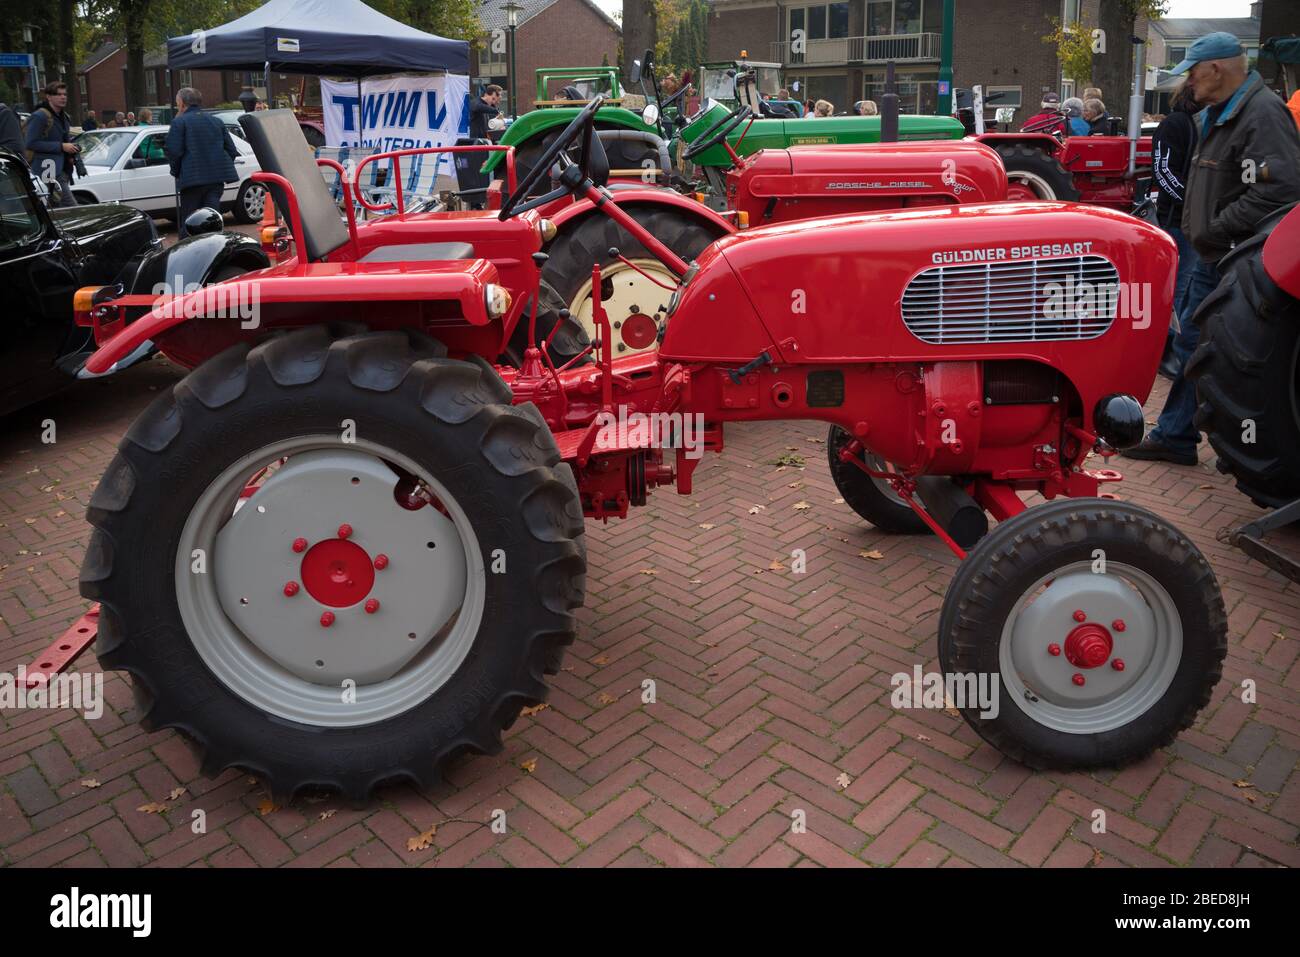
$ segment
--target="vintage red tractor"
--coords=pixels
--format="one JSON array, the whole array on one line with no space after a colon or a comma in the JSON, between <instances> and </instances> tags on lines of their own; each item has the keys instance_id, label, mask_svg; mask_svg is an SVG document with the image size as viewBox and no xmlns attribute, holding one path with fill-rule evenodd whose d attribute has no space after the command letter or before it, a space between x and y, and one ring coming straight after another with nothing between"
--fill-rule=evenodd
<instances>
[{"instance_id":1,"label":"vintage red tractor","mask_svg":"<svg viewBox=\"0 0 1300 957\"><path fill-rule=\"evenodd\" d=\"M99 373L147 339L193 370L134 422L93 496L81 593L102 603L98 654L105 668L130 672L148 728L176 727L198 743L207 773L238 766L264 778L277 796L320 785L363 801L377 784L404 779L428 786L457 754L495 752L521 708L544 699L585 597L586 518L620 517L660 485L688 494L701 454L720 451L728 422L815 418L839 436L836 480L850 502L893 494L963 558L938 621L939 660L950 677L994 682L997 707L958 700L973 729L1011 757L1040 768L1123 764L1171 741L1208 700L1226 653L1226 615L1213 572L1194 544L1161 517L1098 493L1117 473L1088 468L1087 457L1138 441L1165 329L1125 315L1125 289L1146 289L1154 316L1169 311L1175 247L1157 228L1107 210L1052 204L980 204L805 220L728 234L685 263L643 228L601 184L595 100L575 118L497 213L465 214L461 247L418 214L344 226L313 163L268 111L243 118L270 189L290 220L299 255L269 269L154 305L100 294L89 316L103 345L86 366ZM562 190L585 198L629 232L676 278L660 349L615 360L609 315L597 304L595 362L558 366L533 335L520 369L493 366L522 314L504 284L504 275L534 272L543 241L536 210L558 196L526 197L557 162ZM1054 500L1027 508L1022 491ZM580 142L582 163L565 157Z\"/></svg>"}]
</instances>

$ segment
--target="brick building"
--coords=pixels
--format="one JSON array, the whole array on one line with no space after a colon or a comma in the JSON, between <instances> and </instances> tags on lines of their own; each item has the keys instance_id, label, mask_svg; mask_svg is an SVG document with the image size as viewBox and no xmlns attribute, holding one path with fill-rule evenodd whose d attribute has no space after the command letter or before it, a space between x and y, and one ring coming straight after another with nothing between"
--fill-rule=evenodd
<instances>
[{"instance_id":1,"label":"brick building","mask_svg":"<svg viewBox=\"0 0 1300 957\"><path fill-rule=\"evenodd\" d=\"M850 0L834 3L779 2L775 0L713 0L707 29L710 59L730 60L746 50L751 60L781 62L787 85L799 82L799 99L828 99L843 113L859 98L880 99L886 62L893 59L903 112L932 113L936 110L942 37L942 0ZM1099 0L956 0L953 46L954 86L967 88L980 83L987 92L1000 91L999 106L1016 106L1015 124L1037 111L1042 93L1049 90L1072 96L1073 84L1063 80L1054 47L1042 39L1053 31L1053 21L1097 23ZM1145 21L1139 21L1137 33L1144 36ZM803 44L792 41L802 29Z\"/></svg>"},{"instance_id":2,"label":"brick building","mask_svg":"<svg viewBox=\"0 0 1300 957\"><path fill-rule=\"evenodd\" d=\"M546 67L578 67L599 65L606 62L617 67L619 60L620 30L618 24L590 0L514 0L520 7L516 30L517 114L532 110L536 92L535 70ZM506 12L502 9L508 0L486 0L480 5L479 16L485 35L471 49L471 90L474 94L486 83L496 83L510 94L508 41L493 43L493 32L500 30L499 41L508 37Z\"/></svg>"},{"instance_id":3,"label":"brick building","mask_svg":"<svg viewBox=\"0 0 1300 957\"><path fill-rule=\"evenodd\" d=\"M231 71L195 70L170 70L167 66L165 48L147 53L144 59L145 91L143 103L128 104L126 90L126 50L116 42L110 41L100 45L77 71L81 89L83 112L93 112L101 122L112 118L116 112L137 111L143 106L172 105L177 90L187 86L195 87L203 94L205 107L235 101L244 86L253 82L261 83L261 74L252 75ZM276 90L290 86L288 78L280 78L282 82L275 85Z\"/></svg>"}]
</instances>

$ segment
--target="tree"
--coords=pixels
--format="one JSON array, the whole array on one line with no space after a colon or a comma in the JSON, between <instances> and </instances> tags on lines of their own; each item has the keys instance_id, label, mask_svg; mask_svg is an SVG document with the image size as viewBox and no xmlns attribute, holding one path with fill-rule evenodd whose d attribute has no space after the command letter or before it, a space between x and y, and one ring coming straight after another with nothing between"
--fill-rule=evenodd
<instances>
[{"instance_id":1,"label":"tree","mask_svg":"<svg viewBox=\"0 0 1300 957\"><path fill-rule=\"evenodd\" d=\"M75 0L59 0L59 23L58 42L59 58L64 70L63 79L68 86L67 110L74 122L80 122L82 115L82 106L79 81L77 74L77 54L74 27L75 19L74 14Z\"/></svg>"},{"instance_id":2,"label":"tree","mask_svg":"<svg viewBox=\"0 0 1300 957\"><path fill-rule=\"evenodd\" d=\"M1133 46L1132 39L1137 18L1144 15L1148 20L1158 19L1166 12L1169 0L1100 0L1098 29L1102 32L1093 43L1091 76L1093 85L1101 89L1109 111L1113 113L1125 112L1132 85Z\"/></svg>"},{"instance_id":3,"label":"tree","mask_svg":"<svg viewBox=\"0 0 1300 957\"><path fill-rule=\"evenodd\" d=\"M654 49L658 55L657 13L655 0L623 0L623 60L622 67L626 84L631 82L630 74L632 60L641 58L645 50Z\"/></svg>"},{"instance_id":4,"label":"tree","mask_svg":"<svg viewBox=\"0 0 1300 957\"><path fill-rule=\"evenodd\" d=\"M1066 24L1053 18L1054 32L1043 37L1044 41L1054 45L1064 78L1073 80L1079 90L1091 83L1092 59L1092 46L1091 29L1082 21Z\"/></svg>"}]
</instances>

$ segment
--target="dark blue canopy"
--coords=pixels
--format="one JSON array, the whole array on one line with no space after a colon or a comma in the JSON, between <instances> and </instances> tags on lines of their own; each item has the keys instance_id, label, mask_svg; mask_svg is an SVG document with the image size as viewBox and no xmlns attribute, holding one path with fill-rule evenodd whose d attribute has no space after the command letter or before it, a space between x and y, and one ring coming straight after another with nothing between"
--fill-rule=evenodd
<instances>
[{"instance_id":1,"label":"dark blue canopy","mask_svg":"<svg viewBox=\"0 0 1300 957\"><path fill-rule=\"evenodd\" d=\"M468 43L425 33L391 18L356 0L273 0L235 21L199 33L167 40L168 68L261 71L268 62L272 71L314 75L358 77L401 72L433 72L468 73Z\"/></svg>"}]
</instances>

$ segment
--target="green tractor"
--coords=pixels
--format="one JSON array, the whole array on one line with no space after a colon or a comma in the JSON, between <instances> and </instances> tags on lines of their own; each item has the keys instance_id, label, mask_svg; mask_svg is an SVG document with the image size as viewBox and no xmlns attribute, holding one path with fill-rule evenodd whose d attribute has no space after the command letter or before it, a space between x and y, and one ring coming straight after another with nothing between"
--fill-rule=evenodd
<instances>
[{"instance_id":1,"label":"green tractor","mask_svg":"<svg viewBox=\"0 0 1300 957\"><path fill-rule=\"evenodd\" d=\"M701 70L700 105L691 115L684 115L686 85L665 99L661 94L651 50L633 64L632 77L642 86L643 96L623 92L616 67L537 70L537 109L513 122L500 143L515 146L518 175L522 178L550 144L597 92L612 97L619 105L602 107L596 115L596 130L625 130L637 136L613 142L602 137L614 173L630 171L635 175L650 167L656 152L644 136L656 136L668 143L669 156L677 156L680 141L682 159L694 164L715 197L725 195L725 174L733 164L732 152L741 158L766 148L843 143L880 142L881 117L844 116L815 119L793 116L799 104L773 99L780 69L774 64L739 61L706 64ZM898 140L961 139L966 131L956 118L900 115ZM552 82L564 83L569 92L587 99L548 99ZM496 153L485 165L485 171L495 170L503 154Z\"/></svg>"}]
</instances>

